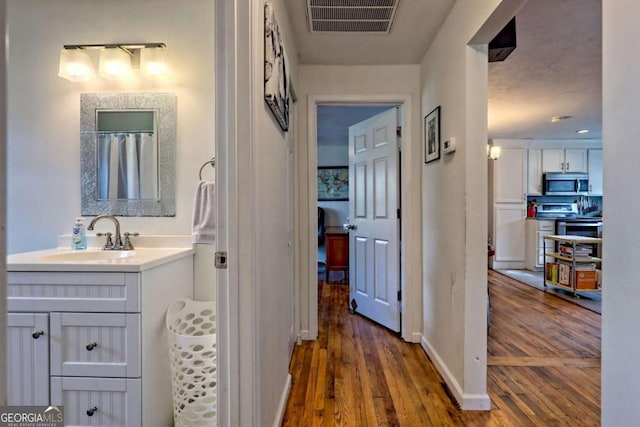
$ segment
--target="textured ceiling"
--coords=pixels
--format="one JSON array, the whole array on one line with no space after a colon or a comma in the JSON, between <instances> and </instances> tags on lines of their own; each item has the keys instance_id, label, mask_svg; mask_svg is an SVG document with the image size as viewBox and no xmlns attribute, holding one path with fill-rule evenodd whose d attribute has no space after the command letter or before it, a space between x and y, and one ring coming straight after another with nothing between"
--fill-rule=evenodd
<instances>
[{"instance_id":1,"label":"textured ceiling","mask_svg":"<svg viewBox=\"0 0 640 427\"><path fill-rule=\"evenodd\" d=\"M488 126L490 138L573 139L601 139L601 45L601 0L529 0L517 15L517 47L504 62L489 64L489 108ZM400 0L392 29L389 35L336 34L310 33L305 16L305 0L288 0L286 2L301 63L350 65L367 64L419 64L444 19L456 1L452 0ZM552 124L551 117L568 115L573 118ZM588 134L575 134L578 129L590 129Z\"/></svg>"},{"instance_id":2,"label":"textured ceiling","mask_svg":"<svg viewBox=\"0 0 640 427\"><path fill-rule=\"evenodd\" d=\"M525 138L546 139L601 138L601 83L602 79L601 64L601 20L601 0L530 0L516 16L517 36L517 47L505 61L489 63L489 135L493 138ZM573 118L553 123L549 120L554 116L571 116ZM590 129L589 134L576 134L578 129Z\"/></svg>"}]
</instances>

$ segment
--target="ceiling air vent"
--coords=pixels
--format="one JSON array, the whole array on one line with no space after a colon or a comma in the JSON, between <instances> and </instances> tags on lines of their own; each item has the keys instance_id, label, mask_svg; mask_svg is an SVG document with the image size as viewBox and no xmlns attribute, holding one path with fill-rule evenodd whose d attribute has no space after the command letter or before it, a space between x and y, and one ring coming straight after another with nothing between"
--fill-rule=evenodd
<instances>
[{"instance_id":1,"label":"ceiling air vent","mask_svg":"<svg viewBox=\"0 0 640 427\"><path fill-rule=\"evenodd\" d=\"M399 0L306 0L307 6L307 16L311 32L337 32L360 33L389 33Z\"/></svg>"}]
</instances>

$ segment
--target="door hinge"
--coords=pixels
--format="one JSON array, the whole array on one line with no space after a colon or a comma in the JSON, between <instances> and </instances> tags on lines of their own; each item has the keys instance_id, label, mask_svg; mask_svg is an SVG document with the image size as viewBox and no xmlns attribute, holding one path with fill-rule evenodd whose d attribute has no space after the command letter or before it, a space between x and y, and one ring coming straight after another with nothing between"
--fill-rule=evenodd
<instances>
[{"instance_id":1,"label":"door hinge","mask_svg":"<svg viewBox=\"0 0 640 427\"><path fill-rule=\"evenodd\" d=\"M400 290L398 290L397 295L397 299L398 301L402 301L402 291Z\"/></svg>"},{"instance_id":2,"label":"door hinge","mask_svg":"<svg viewBox=\"0 0 640 427\"><path fill-rule=\"evenodd\" d=\"M221 269L226 269L227 267L227 252L225 251L220 251L215 253L215 267Z\"/></svg>"},{"instance_id":3,"label":"door hinge","mask_svg":"<svg viewBox=\"0 0 640 427\"><path fill-rule=\"evenodd\" d=\"M401 210L399 207L397 210L397 218L400 219L401 219Z\"/></svg>"},{"instance_id":4,"label":"door hinge","mask_svg":"<svg viewBox=\"0 0 640 427\"><path fill-rule=\"evenodd\" d=\"M402 126L401 128L400 126L396 128L396 133L397 137L402 137Z\"/></svg>"}]
</instances>

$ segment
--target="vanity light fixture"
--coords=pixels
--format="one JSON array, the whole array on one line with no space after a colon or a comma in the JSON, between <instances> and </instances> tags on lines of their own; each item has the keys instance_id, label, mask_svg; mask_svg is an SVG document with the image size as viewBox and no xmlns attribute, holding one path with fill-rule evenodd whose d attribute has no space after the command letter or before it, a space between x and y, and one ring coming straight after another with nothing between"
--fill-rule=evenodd
<instances>
[{"instance_id":1,"label":"vanity light fixture","mask_svg":"<svg viewBox=\"0 0 640 427\"><path fill-rule=\"evenodd\" d=\"M132 71L131 57L132 55L130 51L117 47L105 47L100 50L99 59L99 66L98 71L99 75L107 79L122 79L128 77Z\"/></svg>"},{"instance_id":2,"label":"vanity light fixture","mask_svg":"<svg viewBox=\"0 0 640 427\"><path fill-rule=\"evenodd\" d=\"M496 160L499 158L501 150L499 146L492 146L488 144L487 145L487 158L491 160Z\"/></svg>"},{"instance_id":3,"label":"vanity light fixture","mask_svg":"<svg viewBox=\"0 0 640 427\"><path fill-rule=\"evenodd\" d=\"M60 54L59 76L71 81L84 81L92 79L96 74L91 58L85 50L99 49L98 75L108 79L121 79L130 76L133 68L139 68L144 76L161 76L167 74L168 70L166 59L166 45L162 43L127 43L123 44L101 44L65 45Z\"/></svg>"},{"instance_id":4,"label":"vanity light fixture","mask_svg":"<svg viewBox=\"0 0 640 427\"><path fill-rule=\"evenodd\" d=\"M60 55L58 76L74 82L92 80L95 76L95 72L91 58L85 51L79 48L73 49L68 49L66 48L61 50Z\"/></svg>"},{"instance_id":5,"label":"vanity light fixture","mask_svg":"<svg viewBox=\"0 0 640 427\"><path fill-rule=\"evenodd\" d=\"M147 47L140 50L140 68L142 73L147 76L163 76L168 74L168 65L166 59L166 49L163 47L157 46L159 47Z\"/></svg>"},{"instance_id":6,"label":"vanity light fixture","mask_svg":"<svg viewBox=\"0 0 640 427\"><path fill-rule=\"evenodd\" d=\"M132 53L128 50L122 49L118 46L114 47L109 46L100 49L100 57L98 60L98 74L106 79L123 79L127 77L131 74L131 59Z\"/></svg>"}]
</instances>

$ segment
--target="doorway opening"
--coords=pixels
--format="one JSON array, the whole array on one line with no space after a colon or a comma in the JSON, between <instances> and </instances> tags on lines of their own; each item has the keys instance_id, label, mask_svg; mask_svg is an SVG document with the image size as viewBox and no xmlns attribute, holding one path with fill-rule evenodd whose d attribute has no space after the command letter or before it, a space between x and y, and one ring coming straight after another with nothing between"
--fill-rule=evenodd
<instances>
[{"instance_id":1,"label":"doorway opening","mask_svg":"<svg viewBox=\"0 0 640 427\"><path fill-rule=\"evenodd\" d=\"M393 109L398 117L397 128L411 129L410 97L400 96L357 96L313 96L309 98L308 113L309 150L308 155L309 201L309 251L308 300L309 330L301 330L301 339L316 339L318 331L318 281L322 280L352 287L351 291L356 293L355 285L358 269L348 265L342 270L330 265L327 271L327 228L332 232L342 232L344 224L353 224L355 213L349 213L349 204L353 202L354 188L350 188L351 197L338 194L336 197L343 200L327 200L326 189L319 179L319 172L329 168L331 173L343 173L341 180L350 168L353 182L356 171L349 167L348 127L376 115ZM403 217L400 208L400 180L401 170L399 166L400 155L398 151L393 172L395 177L394 190L394 209L387 213L398 221L394 249L390 254L397 257L398 263L395 271L384 272L385 276L395 277L399 292L404 272L404 262L401 257L400 250L401 237L399 224ZM408 341L414 341L414 334L405 332L405 320L407 313L400 298L401 293L396 291L393 296L398 309L398 326L399 334ZM354 237L350 236L349 264L353 265L356 251L353 246L364 242L361 238L355 243ZM407 143L411 138L407 135L398 141L400 146ZM324 214L321 220L318 207L323 209ZM321 234L320 225L324 221L324 233ZM398 130L394 128L392 136L396 137ZM361 179L365 175L361 170ZM365 254L365 250L358 253Z\"/></svg>"}]
</instances>

